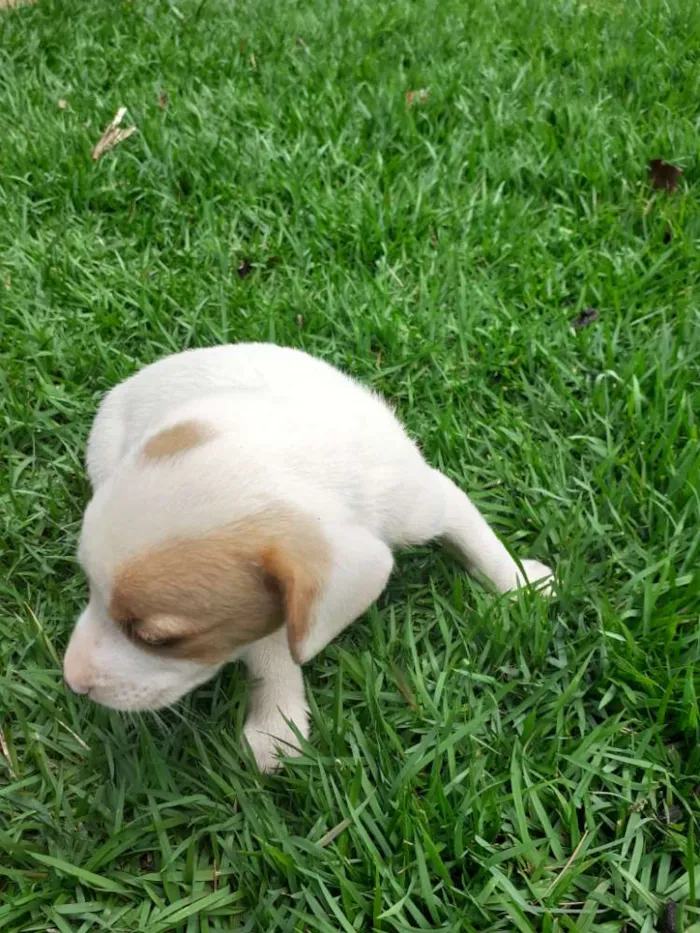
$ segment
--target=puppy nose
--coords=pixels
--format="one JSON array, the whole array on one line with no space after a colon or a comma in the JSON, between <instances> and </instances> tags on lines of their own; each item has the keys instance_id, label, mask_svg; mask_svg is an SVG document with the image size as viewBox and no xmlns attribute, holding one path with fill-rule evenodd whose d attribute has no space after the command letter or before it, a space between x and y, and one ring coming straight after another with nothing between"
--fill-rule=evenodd
<instances>
[{"instance_id":1,"label":"puppy nose","mask_svg":"<svg viewBox=\"0 0 700 933\"><path fill-rule=\"evenodd\" d=\"M69 678L64 672L64 682L71 691L77 694L84 695L88 694L91 687L91 685L85 681Z\"/></svg>"},{"instance_id":2,"label":"puppy nose","mask_svg":"<svg viewBox=\"0 0 700 933\"><path fill-rule=\"evenodd\" d=\"M63 661L63 674L64 682L71 691L77 694L86 695L94 685L94 672L90 655L91 642L83 637L76 637L75 630L66 651ZM79 621L76 631L81 626Z\"/></svg>"}]
</instances>

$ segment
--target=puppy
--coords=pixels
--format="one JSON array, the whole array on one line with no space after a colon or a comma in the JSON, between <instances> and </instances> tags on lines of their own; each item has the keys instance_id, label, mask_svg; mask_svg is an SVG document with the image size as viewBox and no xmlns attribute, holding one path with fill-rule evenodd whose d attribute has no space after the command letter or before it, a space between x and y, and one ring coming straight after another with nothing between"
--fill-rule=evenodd
<instances>
[{"instance_id":1,"label":"puppy","mask_svg":"<svg viewBox=\"0 0 700 933\"><path fill-rule=\"evenodd\" d=\"M64 660L64 677L70 689L110 708L129 710L167 707L233 659L244 659L254 682L244 734L262 771L276 767L279 753L299 750L294 729L307 738L309 727L301 667L367 609L385 587L393 565L392 549L442 538L458 552L468 569L487 579L501 593L535 581L547 590L552 571L532 559L518 566L470 500L446 477L429 466L384 401L336 369L299 351L261 344L242 344L182 352L150 365L108 393L98 412L88 441L87 466L94 493L85 513L78 556L89 583L89 600L73 631Z\"/></svg>"}]
</instances>

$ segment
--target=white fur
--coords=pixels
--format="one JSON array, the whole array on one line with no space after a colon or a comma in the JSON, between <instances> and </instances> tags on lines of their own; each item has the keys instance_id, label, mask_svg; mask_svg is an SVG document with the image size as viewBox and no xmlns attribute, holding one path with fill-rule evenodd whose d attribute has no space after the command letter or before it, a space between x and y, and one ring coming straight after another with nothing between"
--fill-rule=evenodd
<instances>
[{"instance_id":1,"label":"white fur","mask_svg":"<svg viewBox=\"0 0 700 933\"><path fill-rule=\"evenodd\" d=\"M384 401L335 369L299 351L261 344L243 344L183 352L150 365L111 391L101 405L88 442L87 465L95 493L85 513L79 555L90 582L90 600L73 633L63 664L67 683L107 706L126 709L166 706L214 674L216 667L189 661L160 658L133 645L108 618L107 608L115 568L129 555L172 538L208 532L281 501L316 519L331 549L331 578L317 605L301 659L307 662L366 609L384 589L392 568L394 548L442 537L456 549L470 570L486 578L501 593L527 582L546 581L552 571L535 561L522 561L524 575L473 504L447 477L429 467ZM261 769L275 767L278 746L289 753L298 745L290 720L305 738L309 729L301 670L292 661L283 630L250 646L241 654L255 680L245 734ZM192 418L214 427L215 439L183 456L150 462L137 455L146 440L164 428Z\"/></svg>"}]
</instances>

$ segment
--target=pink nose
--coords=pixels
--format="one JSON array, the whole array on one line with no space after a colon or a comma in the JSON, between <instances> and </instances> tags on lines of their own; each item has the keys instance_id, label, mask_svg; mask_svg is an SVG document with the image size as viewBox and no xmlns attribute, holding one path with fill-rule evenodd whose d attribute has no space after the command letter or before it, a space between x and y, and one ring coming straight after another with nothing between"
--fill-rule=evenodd
<instances>
[{"instance_id":1,"label":"pink nose","mask_svg":"<svg viewBox=\"0 0 700 933\"><path fill-rule=\"evenodd\" d=\"M84 695L88 694L91 687L89 683L77 679L69 678L64 671L64 681L70 690L77 694Z\"/></svg>"},{"instance_id":2,"label":"pink nose","mask_svg":"<svg viewBox=\"0 0 700 933\"><path fill-rule=\"evenodd\" d=\"M94 674L90 654L92 642L84 637L76 637L79 633L80 621L69 643L63 661L63 674L64 680L69 689L77 694L87 695L94 684Z\"/></svg>"}]
</instances>

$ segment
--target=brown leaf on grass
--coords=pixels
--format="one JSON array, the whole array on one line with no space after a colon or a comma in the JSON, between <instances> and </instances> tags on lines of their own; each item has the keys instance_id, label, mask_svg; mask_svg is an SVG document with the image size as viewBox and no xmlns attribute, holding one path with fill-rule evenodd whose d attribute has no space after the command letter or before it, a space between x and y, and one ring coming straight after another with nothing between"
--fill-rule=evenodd
<instances>
[{"instance_id":1,"label":"brown leaf on grass","mask_svg":"<svg viewBox=\"0 0 700 933\"><path fill-rule=\"evenodd\" d=\"M657 819L662 823L666 823L670 824L674 823L678 823L682 821L684 811L679 805L668 805L664 804L657 813Z\"/></svg>"},{"instance_id":2,"label":"brown leaf on grass","mask_svg":"<svg viewBox=\"0 0 700 933\"><path fill-rule=\"evenodd\" d=\"M395 679L396 685L410 708L413 712L417 712L418 706L415 695L408 682L403 672L398 665L392 663L391 666Z\"/></svg>"},{"instance_id":3,"label":"brown leaf on grass","mask_svg":"<svg viewBox=\"0 0 700 933\"><path fill-rule=\"evenodd\" d=\"M7 768L12 779L16 779L16 775L13 769L9 750L1 725L0 727L0 751L5 759Z\"/></svg>"},{"instance_id":4,"label":"brown leaf on grass","mask_svg":"<svg viewBox=\"0 0 700 933\"><path fill-rule=\"evenodd\" d=\"M126 113L126 108L122 106L118 110L113 119L93 149L92 154L92 160L97 161L106 152L110 150L136 132L136 127L130 127L126 129L119 129L120 125Z\"/></svg>"},{"instance_id":5,"label":"brown leaf on grass","mask_svg":"<svg viewBox=\"0 0 700 933\"><path fill-rule=\"evenodd\" d=\"M9 9L13 9L21 5L30 4L35 2L35 0L0 0L0 10Z\"/></svg>"},{"instance_id":6,"label":"brown leaf on grass","mask_svg":"<svg viewBox=\"0 0 700 933\"><path fill-rule=\"evenodd\" d=\"M575 329L580 330L590 325L599 319L598 311L592 307L586 307L576 317L571 320L571 326Z\"/></svg>"},{"instance_id":7,"label":"brown leaf on grass","mask_svg":"<svg viewBox=\"0 0 700 933\"><path fill-rule=\"evenodd\" d=\"M653 189L664 190L671 192L676 191L678 184L678 179L682 173L682 169L662 159L651 159L648 165L650 175Z\"/></svg>"},{"instance_id":8,"label":"brown leaf on grass","mask_svg":"<svg viewBox=\"0 0 700 933\"><path fill-rule=\"evenodd\" d=\"M429 92L426 88L413 91L407 91L405 96L407 106L410 108L417 104L425 103L429 97Z\"/></svg>"},{"instance_id":9,"label":"brown leaf on grass","mask_svg":"<svg viewBox=\"0 0 700 933\"><path fill-rule=\"evenodd\" d=\"M335 839L351 825L353 821L351 818L346 818L326 833L319 839L318 844L321 847L325 847L335 840Z\"/></svg>"},{"instance_id":10,"label":"brown leaf on grass","mask_svg":"<svg viewBox=\"0 0 700 933\"><path fill-rule=\"evenodd\" d=\"M158 99L158 104L161 109L167 108L169 101L169 95L165 92L160 92Z\"/></svg>"},{"instance_id":11,"label":"brown leaf on grass","mask_svg":"<svg viewBox=\"0 0 700 933\"><path fill-rule=\"evenodd\" d=\"M663 909L659 927L660 933L677 933L677 903L673 900L668 900Z\"/></svg>"},{"instance_id":12,"label":"brown leaf on grass","mask_svg":"<svg viewBox=\"0 0 700 933\"><path fill-rule=\"evenodd\" d=\"M252 263L249 259L245 258L240 262L238 267L237 272L239 279L243 279L252 273L253 269Z\"/></svg>"}]
</instances>

